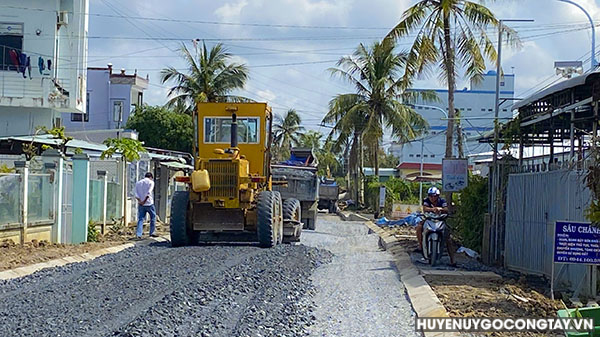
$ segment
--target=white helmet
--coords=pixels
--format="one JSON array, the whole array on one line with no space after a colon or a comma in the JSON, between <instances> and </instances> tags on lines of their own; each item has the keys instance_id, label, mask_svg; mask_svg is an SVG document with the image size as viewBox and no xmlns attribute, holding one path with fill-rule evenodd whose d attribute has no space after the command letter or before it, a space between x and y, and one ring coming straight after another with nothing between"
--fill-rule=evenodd
<instances>
[{"instance_id":1,"label":"white helmet","mask_svg":"<svg viewBox=\"0 0 600 337\"><path fill-rule=\"evenodd\" d=\"M433 186L435 187L430 187L427 192L429 196L430 195L434 194L436 195L440 195L440 191L437 187Z\"/></svg>"}]
</instances>

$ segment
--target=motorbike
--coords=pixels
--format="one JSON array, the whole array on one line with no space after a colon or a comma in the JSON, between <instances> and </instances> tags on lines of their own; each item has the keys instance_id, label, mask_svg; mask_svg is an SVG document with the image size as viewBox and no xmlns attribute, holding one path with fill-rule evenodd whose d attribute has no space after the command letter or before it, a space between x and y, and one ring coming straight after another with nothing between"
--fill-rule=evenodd
<instances>
[{"instance_id":1,"label":"motorbike","mask_svg":"<svg viewBox=\"0 0 600 337\"><path fill-rule=\"evenodd\" d=\"M446 226L447 226L446 221L448 214L426 213L422 215L425 219L423 226L423 257L428 260L431 266L435 266L439 261L443 254L445 244Z\"/></svg>"}]
</instances>

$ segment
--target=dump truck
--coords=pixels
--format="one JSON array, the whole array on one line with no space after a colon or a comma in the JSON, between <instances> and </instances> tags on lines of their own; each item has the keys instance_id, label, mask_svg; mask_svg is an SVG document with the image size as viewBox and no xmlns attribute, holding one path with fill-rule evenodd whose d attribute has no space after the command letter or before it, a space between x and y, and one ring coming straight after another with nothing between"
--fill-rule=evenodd
<instances>
[{"instance_id":1,"label":"dump truck","mask_svg":"<svg viewBox=\"0 0 600 337\"><path fill-rule=\"evenodd\" d=\"M319 191L319 200L318 205L319 209L327 209L329 213L333 214L337 213L338 209L337 203L339 198L339 187L334 179L325 178L320 182Z\"/></svg>"},{"instance_id":2,"label":"dump truck","mask_svg":"<svg viewBox=\"0 0 600 337\"><path fill-rule=\"evenodd\" d=\"M194 171L189 175L175 178L181 182L189 183L189 191L176 191L172 199L170 231L172 246L178 247L203 242L257 242L262 247L272 247L280 243L299 241L302 229L300 201L294 198L283 198L279 192L274 190L270 164L271 160L272 126L273 115L269 106L265 103L198 103L195 117L197 129L194 154Z\"/></svg>"},{"instance_id":3,"label":"dump truck","mask_svg":"<svg viewBox=\"0 0 600 337\"><path fill-rule=\"evenodd\" d=\"M273 187L275 191L279 191L284 199L294 198L300 201L301 207L301 220L305 227L309 229L314 230L316 226L318 200L319 192L319 181L317 173L317 168L318 162L311 148L292 148L289 160L272 165L273 180L285 182L284 184L278 184Z\"/></svg>"}]
</instances>

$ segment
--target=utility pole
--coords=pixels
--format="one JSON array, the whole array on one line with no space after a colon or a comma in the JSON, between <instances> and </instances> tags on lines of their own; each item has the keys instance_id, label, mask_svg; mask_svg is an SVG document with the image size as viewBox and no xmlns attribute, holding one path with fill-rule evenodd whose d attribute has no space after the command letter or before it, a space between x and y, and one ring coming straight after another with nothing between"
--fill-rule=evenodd
<instances>
[{"instance_id":1,"label":"utility pole","mask_svg":"<svg viewBox=\"0 0 600 337\"><path fill-rule=\"evenodd\" d=\"M423 189L423 184L422 179L423 175L424 157L424 137L422 137L421 140L421 154L420 173L420 179L419 188L420 186L419 193L419 202L420 204L423 200L423 193L422 195Z\"/></svg>"}]
</instances>

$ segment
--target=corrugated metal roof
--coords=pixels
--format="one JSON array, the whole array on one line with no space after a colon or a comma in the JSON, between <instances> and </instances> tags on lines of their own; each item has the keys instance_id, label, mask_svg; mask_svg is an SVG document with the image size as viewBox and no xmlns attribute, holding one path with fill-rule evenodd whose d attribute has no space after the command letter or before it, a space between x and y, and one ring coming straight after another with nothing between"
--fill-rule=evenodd
<instances>
[{"instance_id":1,"label":"corrugated metal roof","mask_svg":"<svg viewBox=\"0 0 600 337\"><path fill-rule=\"evenodd\" d=\"M535 93L528 97L522 100L515 103L512 107L512 109L519 109L545 97L557 92L570 88L585 84L588 79L595 77L600 75L600 72L596 71L591 73L572 78L558 83L543 90Z\"/></svg>"}]
</instances>

